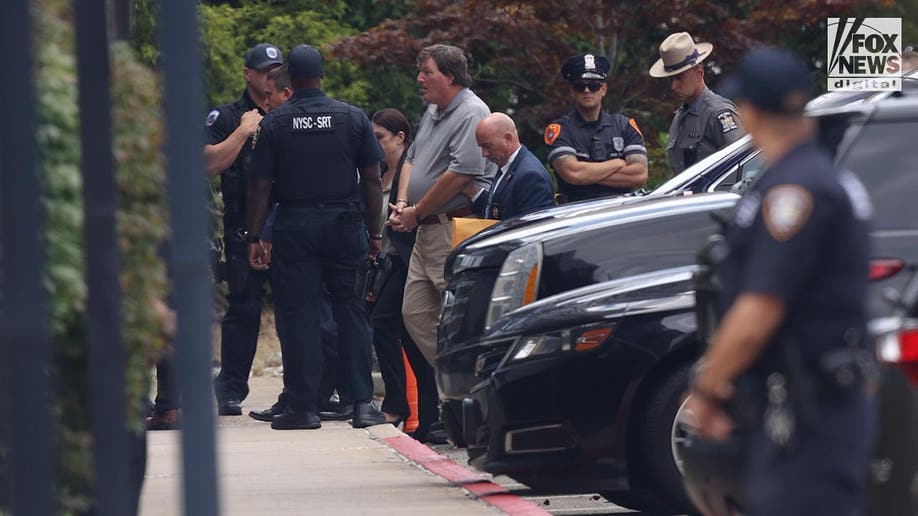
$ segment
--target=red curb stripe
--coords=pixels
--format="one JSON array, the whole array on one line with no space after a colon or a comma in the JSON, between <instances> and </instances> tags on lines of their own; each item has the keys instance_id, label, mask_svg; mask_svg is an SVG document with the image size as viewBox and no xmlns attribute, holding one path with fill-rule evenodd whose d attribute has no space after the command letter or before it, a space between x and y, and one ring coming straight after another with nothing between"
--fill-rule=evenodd
<instances>
[{"instance_id":1,"label":"red curb stripe","mask_svg":"<svg viewBox=\"0 0 918 516\"><path fill-rule=\"evenodd\" d=\"M407 435L383 439L387 444L400 454L430 472L438 475L455 485L464 488L474 497L481 500L511 516L542 516L550 514L536 504L510 493L504 487L484 479L484 475L475 472L438 453Z\"/></svg>"}]
</instances>

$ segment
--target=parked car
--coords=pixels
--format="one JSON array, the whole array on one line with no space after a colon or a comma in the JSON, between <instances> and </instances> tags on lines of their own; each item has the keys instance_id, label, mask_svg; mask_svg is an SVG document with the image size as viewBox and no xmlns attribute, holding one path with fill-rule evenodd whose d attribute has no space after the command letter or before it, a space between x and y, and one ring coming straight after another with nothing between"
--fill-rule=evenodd
<instances>
[{"instance_id":1,"label":"parked car","mask_svg":"<svg viewBox=\"0 0 918 516\"><path fill-rule=\"evenodd\" d=\"M712 215L724 217L738 197L730 192L649 200L610 208L583 205L580 210L472 239L448 259L449 283L441 326L438 380L448 398L443 411L452 441L468 444L472 463L491 473L508 473L528 484L578 492L599 491L623 506L685 510L689 504L681 485L675 445L685 437L675 423L682 405L686 367L700 354L692 314L693 294L686 278L697 251L715 227ZM904 266L918 264L918 207L910 197L918 188L912 137L918 130L918 101L897 96L869 104L820 110L818 117L822 142L836 153L839 163L860 175L875 203L874 259L871 268L875 294L884 287L902 288ZM890 304L879 295L871 295L872 313L884 313ZM474 335L483 322L483 336Z\"/></svg>"}]
</instances>

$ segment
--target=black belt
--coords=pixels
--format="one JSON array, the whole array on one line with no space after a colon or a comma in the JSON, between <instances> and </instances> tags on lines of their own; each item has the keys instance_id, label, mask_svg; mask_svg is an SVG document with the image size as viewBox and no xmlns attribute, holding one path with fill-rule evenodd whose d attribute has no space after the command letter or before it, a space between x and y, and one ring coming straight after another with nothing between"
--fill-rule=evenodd
<instances>
[{"instance_id":1,"label":"black belt","mask_svg":"<svg viewBox=\"0 0 918 516\"><path fill-rule=\"evenodd\" d=\"M360 201L356 200L339 200L325 201L304 200L300 201L283 201L279 202L280 208L319 208L340 207L349 208L351 207L360 208Z\"/></svg>"}]
</instances>

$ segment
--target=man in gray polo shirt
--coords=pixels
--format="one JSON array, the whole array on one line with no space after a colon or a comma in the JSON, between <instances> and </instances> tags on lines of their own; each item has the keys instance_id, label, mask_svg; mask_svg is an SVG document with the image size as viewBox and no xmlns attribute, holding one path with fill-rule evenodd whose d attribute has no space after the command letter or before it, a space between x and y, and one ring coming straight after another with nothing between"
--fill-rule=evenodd
<instances>
[{"instance_id":1,"label":"man in gray polo shirt","mask_svg":"<svg viewBox=\"0 0 918 516\"><path fill-rule=\"evenodd\" d=\"M418 227L417 238L410 260L402 311L406 327L427 360L434 366L437 346L437 326L443 292L445 288L444 264L450 249L452 235L451 218L471 215L469 200L461 191L473 181L486 189L496 172L496 166L486 161L478 149L475 134L476 124L490 113L488 106L470 90L471 81L466 57L460 48L439 44L424 48L418 55L418 82L423 100L428 104L419 124L415 140L409 149L401 175L397 200L389 220L392 230L411 231Z\"/></svg>"}]
</instances>

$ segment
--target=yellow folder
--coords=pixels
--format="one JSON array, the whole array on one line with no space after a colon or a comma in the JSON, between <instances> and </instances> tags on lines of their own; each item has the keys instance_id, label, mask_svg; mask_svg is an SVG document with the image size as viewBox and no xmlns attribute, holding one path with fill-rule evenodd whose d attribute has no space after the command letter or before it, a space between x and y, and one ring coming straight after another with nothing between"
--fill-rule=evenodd
<instances>
[{"instance_id":1,"label":"yellow folder","mask_svg":"<svg viewBox=\"0 0 918 516\"><path fill-rule=\"evenodd\" d=\"M496 219L490 219L470 218L458 217L451 220L452 226L452 238L451 247L456 248L460 243L474 235L498 222Z\"/></svg>"}]
</instances>

